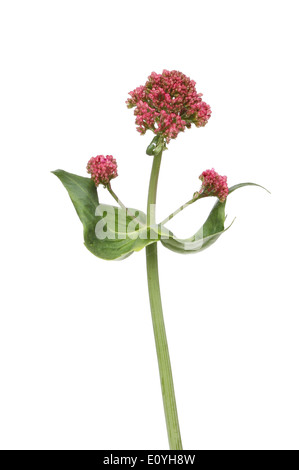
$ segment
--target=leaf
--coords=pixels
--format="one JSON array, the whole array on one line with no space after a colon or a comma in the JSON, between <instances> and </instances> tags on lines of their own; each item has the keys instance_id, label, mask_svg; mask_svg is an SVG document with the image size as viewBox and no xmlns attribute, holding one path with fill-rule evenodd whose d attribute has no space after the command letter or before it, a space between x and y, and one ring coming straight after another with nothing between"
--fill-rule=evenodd
<instances>
[{"instance_id":1,"label":"leaf","mask_svg":"<svg viewBox=\"0 0 299 470\"><path fill-rule=\"evenodd\" d=\"M146 150L146 154L150 156L153 156L154 154L154 150L156 149L158 141L159 141L159 136L156 135L152 140L150 144L148 146Z\"/></svg>"},{"instance_id":2,"label":"leaf","mask_svg":"<svg viewBox=\"0 0 299 470\"><path fill-rule=\"evenodd\" d=\"M167 150L166 144L164 140L164 138L159 135L156 135L148 146L146 150L146 154L152 156L160 153L164 150Z\"/></svg>"},{"instance_id":3,"label":"leaf","mask_svg":"<svg viewBox=\"0 0 299 470\"><path fill-rule=\"evenodd\" d=\"M225 212L226 200L222 203L218 200L217 200L204 224L192 237L185 239L178 239L171 231L168 238L161 238L162 244L167 248L178 253L184 254L195 253L202 251L212 245L232 224L226 228L224 228L225 217ZM229 194L241 187L250 185L254 186L258 186L269 192L266 188L254 183L243 183L232 186L229 190Z\"/></svg>"},{"instance_id":4,"label":"leaf","mask_svg":"<svg viewBox=\"0 0 299 470\"><path fill-rule=\"evenodd\" d=\"M98 257L106 260L123 259L127 257L135 251L139 251L147 245L156 242L161 238L161 231L156 227L150 229L146 224L146 216L143 212L130 208L128 212L123 209L110 205L100 204L98 198L97 190L93 181L89 178L83 177L66 172L62 170L52 171L60 180L67 190L79 217L83 225L84 243L88 250ZM138 219L132 218L132 214L137 215Z\"/></svg>"},{"instance_id":5,"label":"leaf","mask_svg":"<svg viewBox=\"0 0 299 470\"><path fill-rule=\"evenodd\" d=\"M230 194L237 189L246 186L256 186L261 188L268 192L270 194L272 193L269 190L262 186L258 184L247 182L245 183L243 183L237 184L229 188L229 194Z\"/></svg>"},{"instance_id":6,"label":"leaf","mask_svg":"<svg viewBox=\"0 0 299 470\"><path fill-rule=\"evenodd\" d=\"M58 177L63 184L67 190L75 208L78 215L83 225L88 225L89 220L95 213L96 208L99 204L97 190L95 185L93 181L89 178L78 176L74 174L69 173L63 170L57 170L52 172L54 174Z\"/></svg>"},{"instance_id":7,"label":"leaf","mask_svg":"<svg viewBox=\"0 0 299 470\"><path fill-rule=\"evenodd\" d=\"M195 253L203 250L212 245L229 227L224 229L226 201L222 203L217 200L204 224L192 237L185 239L179 239L164 226L156 225L150 228L146 223L146 216L143 212L131 208L127 210L113 206L99 203L97 190L93 181L89 178L78 176L59 169L53 172L60 180L67 190L83 226L84 242L87 249L97 257L108 260L123 259L129 256L135 251L139 251L146 246L159 240L166 248L179 253ZM259 186L253 183L243 183L229 188L229 194L241 187L250 185Z\"/></svg>"}]
</instances>

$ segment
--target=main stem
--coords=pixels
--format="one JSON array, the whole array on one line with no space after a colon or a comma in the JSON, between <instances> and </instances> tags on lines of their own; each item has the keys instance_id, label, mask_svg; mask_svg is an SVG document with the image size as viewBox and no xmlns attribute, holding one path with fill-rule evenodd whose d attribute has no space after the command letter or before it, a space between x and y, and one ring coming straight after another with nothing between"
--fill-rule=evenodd
<instances>
[{"instance_id":1,"label":"main stem","mask_svg":"<svg viewBox=\"0 0 299 470\"><path fill-rule=\"evenodd\" d=\"M182 444L177 411L173 381L167 340L163 315L160 290L158 268L157 243L152 243L146 247L147 272L149 296L152 316L153 327L157 354L159 369L164 409L170 450L182 450ZM155 223L155 208L158 178L162 155L162 151L155 155L153 163L149 186L147 210L147 224Z\"/></svg>"}]
</instances>

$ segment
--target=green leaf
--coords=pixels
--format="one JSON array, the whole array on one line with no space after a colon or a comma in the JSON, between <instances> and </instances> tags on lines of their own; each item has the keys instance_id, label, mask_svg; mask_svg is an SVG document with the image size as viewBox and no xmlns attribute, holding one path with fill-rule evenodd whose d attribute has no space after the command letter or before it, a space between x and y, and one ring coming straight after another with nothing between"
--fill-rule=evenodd
<instances>
[{"instance_id":1,"label":"green leaf","mask_svg":"<svg viewBox=\"0 0 299 470\"><path fill-rule=\"evenodd\" d=\"M245 183L243 183L237 184L229 188L229 194L230 194L237 189L246 186L254 186L259 187L263 189L269 193L270 194L272 193L269 190L262 186L258 184L247 182Z\"/></svg>"},{"instance_id":2,"label":"green leaf","mask_svg":"<svg viewBox=\"0 0 299 470\"><path fill-rule=\"evenodd\" d=\"M158 141L159 141L159 136L156 135L152 140L150 144L148 146L146 150L146 154L150 156L153 156L154 154L154 150L156 149Z\"/></svg>"},{"instance_id":3,"label":"green leaf","mask_svg":"<svg viewBox=\"0 0 299 470\"><path fill-rule=\"evenodd\" d=\"M67 190L79 217L83 225L84 243L88 250L98 257L106 260L123 259L127 257L135 251L139 251L147 245L155 242L161 238L161 231L156 227L150 229L146 224L146 216L143 212L131 208L126 211L123 209L110 205L100 204L98 198L97 190L93 181L89 178L83 177L66 172L62 170L57 170L53 172L60 180ZM139 219L135 219L132 214L137 215Z\"/></svg>"},{"instance_id":4,"label":"green leaf","mask_svg":"<svg viewBox=\"0 0 299 470\"><path fill-rule=\"evenodd\" d=\"M218 200L217 200L204 224L192 237L185 239L180 239L170 232L169 238L161 238L162 244L167 248L178 253L185 254L196 253L202 251L212 245L232 224L226 228L224 226L225 218L226 220L225 211L226 201L222 203ZM260 187L269 192L267 189L254 183L242 183L232 186L229 190L229 194L230 194L237 189L242 187L251 185Z\"/></svg>"},{"instance_id":5,"label":"green leaf","mask_svg":"<svg viewBox=\"0 0 299 470\"><path fill-rule=\"evenodd\" d=\"M164 226L159 225L149 228L146 223L146 216L143 212L131 208L127 211L121 208L99 203L97 190L93 181L89 178L83 177L60 170L52 171L60 180L67 190L78 215L83 225L84 242L87 249L97 257L108 260L123 259L129 256L135 251L139 251L149 244L154 243L160 240L166 248L179 253L195 253L203 250L212 245L229 227L224 229L226 200L223 204L217 200L204 224L192 237L185 239L179 239ZM252 183L243 183L229 188L229 194L241 187L251 185L263 187Z\"/></svg>"},{"instance_id":6,"label":"green leaf","mask_svg":"<svg viewBox=\"0 0 299 470\"><path fill-rule=\"evenodd\" d=\"M156 135L148 146L146 150L146 154L152 156L160 153L164 150L167 150L166 144L164 139L162 136Z\"/></svg>"},{"instance_id":7,"label":"green leaf","mask_svg":"<svg viewBox=\"0 0 299 470\"><path fill-rule=\"evenodd\" d=\"M202 227L191 237L184 239L178 239L171 231L169 238L161 239L162 244L167 248L178 253L185 254L196 253L203 250L213 244L226 229L224 228L225 214L225 202L223 203L217 201L213 207L208 217Z\"/></svg>"},{"instance_id":8,"label":"green leaf","mask_svg":"<svg viewBox=\"0 0 299 470\"><path fill-rule=\"evenodd\" d=\"M52 172L54 174L58 177L63 184L67 190L75 208L78 215L83 225L88 225L90 218L94 216L96 208L99 204L97 190L95 185L91 178L87 178L83 177L73 174L67 172L63 170L57 170Z\"/></svg>"}]
</instances>

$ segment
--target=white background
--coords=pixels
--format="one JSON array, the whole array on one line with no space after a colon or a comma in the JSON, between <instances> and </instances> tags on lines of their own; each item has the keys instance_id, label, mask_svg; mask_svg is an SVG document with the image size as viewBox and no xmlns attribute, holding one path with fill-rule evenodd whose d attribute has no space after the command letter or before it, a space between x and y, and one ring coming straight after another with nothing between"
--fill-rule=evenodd
<instances>
[{"instance_id":1,"label":"white background","mask_svg":"<svg viewBox=\"0 0 299 470\"><path fill-rule=\"evenodd\" d=\"M59 168L84 176L87 159L98 154L112 154L118 159L119 175L112 187L126 204L145 210L151 158L144 152L153 135L139 136L135 128L133 112L124 105L129 91L142 84L152 71L179 70L197 82L197 89L212 107L212 116L206 128L187 130L171 143L164 154L158 191L158 219L165 217L199 190L199 173L211 167L228 176L229 185L250 180L270 188L271 195L258 188L244 188L233 194L227 202L228 222L237 216L235 223L211 249L193 256L183 256L159 247L161 286L184 449L299 449L298 360L299 356L298 281L298 2L294 1L111 1L1 1L0 20L1 68L1 280L0 369L0 448L9 449L168 449L147 291L144 250L121 262L107 262L92 256L83 245L81 224L63 186L50 171ZM214 201L207 199L187 209L168 225L179 236L189 236L198 229ZM108 192L99 188L100 201L111 202Z\"/></svg>"}]
</instances>

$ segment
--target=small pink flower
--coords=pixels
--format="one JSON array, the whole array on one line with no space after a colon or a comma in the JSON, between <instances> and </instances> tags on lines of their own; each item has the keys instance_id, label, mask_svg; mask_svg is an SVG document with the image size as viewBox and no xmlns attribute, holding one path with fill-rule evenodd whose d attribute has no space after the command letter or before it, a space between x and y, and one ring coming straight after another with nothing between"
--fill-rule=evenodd
<instances>
[{"instance_id":1,"label":"small pink flower","mask_svg":"<svg viewBox=\"0 0 299 470\"><path fill-rule=\"evenodd\" d=\"M87 173L91 174L91 178L95 183L96 187L97 185L102 184L105 186L109 184L110 180L118 176L117 169L117 164L115 159L110 155L105 156L101 155L95 156L97 157L92 157L89 161L87 165Z\"/></svg>"},{"instance_id":2,"label":"small pink flower","mask_svg":"<svg viewBox=\"0 0 299 470\"><path fill-rule=\"evenodd\" d=\"M213 168L211 170L207 170L202 173L199 178L202 182L202 186L199 193L195 193L194 197L201 195L210 196L215 196L219 198L220 202L224 202L229 192L227 184L227 177L219 175Z\"/></svg>"},{"instance_id":3,"label":"small pink flower","mask_svg":"<svg viewBox=\"0 0 299 470\"><path fill-rule=\"evenodd\" d=\"M203 127L207 122L211 115L211 110L209 105L202 101L202 94L197 92L195 88L196 83L179 71L170 71L164 70L162 74L157 74L154 72L149 76L145 86L141 86L130 92L131 97L126 102L129 109L135 107L134 113L138 132L145 134L147 130L151 130L156 134L165 137L168 144L171 139L176 138L179 132L183 132L186 128L190 128L192 123L197 127Z\"/></svg>"}]
</instances>

